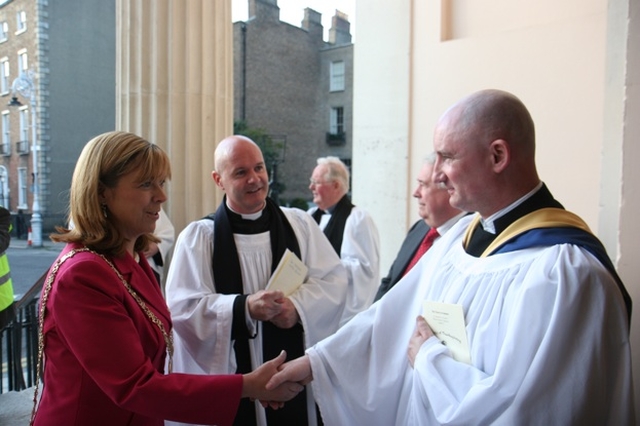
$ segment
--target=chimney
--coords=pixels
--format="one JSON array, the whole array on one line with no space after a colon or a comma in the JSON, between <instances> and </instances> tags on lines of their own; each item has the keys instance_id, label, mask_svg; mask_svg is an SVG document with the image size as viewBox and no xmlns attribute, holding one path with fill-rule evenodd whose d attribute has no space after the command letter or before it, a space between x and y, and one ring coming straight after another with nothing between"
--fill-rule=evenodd
<instances>
[{"instance_id":1,"label":"chimney","mask_svg":"<svg viewBox=\"0 0 640 426\"><path fill-rule=\"evenodd\" d=\"M329 31L329 43L336 45L350 44L352 39L350 32L350 23L348 20L348 15L338 10L336 10L335 14L332 18L332 25Z\"/></svg>"},{"instance_id":2,"label":"chimney","mask_svg":"<svg viewBox=\"0 0 640 426\"><path fill-rule=\"evenodd\" d=\"M249 9L248 14L248 20L254 19L268 21L279 22L279 12L280 10L277 4L277 0L248 0Z\"/></svg>"},{"instance_id":3,"label":"chimney","mask_svg":"<svg viewBox=\"0 0 640 426\"><path fill-rule=\"evenodd\" d=\"M318 38L321 42L323 39L323 27L321 21L321 14L318 12L310 8L304 8L304 18L301 24L301 28L307 30L309 34Z\"/></svg>"}]
</instances>

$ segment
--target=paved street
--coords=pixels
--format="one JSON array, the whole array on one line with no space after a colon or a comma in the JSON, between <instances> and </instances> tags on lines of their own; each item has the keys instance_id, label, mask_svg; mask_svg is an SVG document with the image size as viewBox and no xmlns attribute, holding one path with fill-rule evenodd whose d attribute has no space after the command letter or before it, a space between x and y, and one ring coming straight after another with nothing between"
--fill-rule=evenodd
<instances>
[{"instance_id":1,"label":"paved street","mask_svg":"<svg viewBox=\"0 0 640 426\"><path fill-rule=\"evenodd\" d=\"M39 279L41 275L47 271L64 245L62 244L54 244L47 238L43 243L43 248L27 247L27 240L22 240L12 239L7 253L10 265L14 291L17 296L24 294Z\"/></svg>"}]
</instances>

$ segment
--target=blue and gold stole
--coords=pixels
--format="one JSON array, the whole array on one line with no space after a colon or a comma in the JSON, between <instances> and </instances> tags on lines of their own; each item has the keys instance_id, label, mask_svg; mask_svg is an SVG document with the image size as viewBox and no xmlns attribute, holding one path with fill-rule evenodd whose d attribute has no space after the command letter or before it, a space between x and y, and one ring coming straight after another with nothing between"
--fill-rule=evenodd
<instances>
[{"instance_id":1,"label":"blue and gold stole","mask_svg":"<svg viewBox=\"0 0 640 426\"><path fill-rule=\"evenodd\" d=\"M630 325L632 303L630 296L616 271L601 242L590 230L587 224L578 216L565 210L557 208L542 208L526 215L517 220L510 225L501 233L496 238L485 250L480 257L486 257L494 254L511 252L527 248L549 246L560 244L571 244L576 245L586 250L599 260L604 267L609 271L616 282L624 300ZM463 240L464 247L468 246L473 231L480 221L480 215L476 215L466 230Z\"/></svg>"}]
</instances>

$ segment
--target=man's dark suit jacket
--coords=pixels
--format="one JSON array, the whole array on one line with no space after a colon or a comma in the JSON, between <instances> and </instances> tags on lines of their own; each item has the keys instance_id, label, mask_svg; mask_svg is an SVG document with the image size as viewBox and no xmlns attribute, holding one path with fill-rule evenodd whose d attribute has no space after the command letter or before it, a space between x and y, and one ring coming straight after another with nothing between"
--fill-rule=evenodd
<instances>
[{"instance_id":1,"label":"man's dark suit jacket","mask_svg":"<svg viewBox=\"0 0 640 426\"><path fill-rule=\"evenodd\" d=\"M417 250L421 242L430 228L421 218L411 227L405 239L402 244L397 256L390 268L388 275L381 280L381 284L375 297L374 301L378 300L388 291L402 278L404 271Z\"/></svg>"}]
</instances>

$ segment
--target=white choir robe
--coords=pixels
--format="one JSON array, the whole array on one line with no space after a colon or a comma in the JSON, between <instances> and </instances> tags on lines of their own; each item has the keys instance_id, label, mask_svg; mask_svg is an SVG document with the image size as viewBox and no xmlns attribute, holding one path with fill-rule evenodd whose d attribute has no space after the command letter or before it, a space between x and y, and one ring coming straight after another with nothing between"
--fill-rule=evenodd
<instances>
[{"instance_id":1,"label":"white choir robe","mask_svg":"<svg viewBox=\"0 0 640 426\"><path fill-rule=\"evenodd\" d=\"M366 309L372 304L380 284L380 247L378 230L371 216L364 210L355 206L346 220L340 254L341 261L347 271L349 283L345 308L340 321L341 326L358 313ZM331 214L324 214L319 225L323 232L331 217ZM308 211L311 215L318 208L312 208Z\"/></svg>"},{"instance_id":2,"label":"white choir robe","mask_svg":"<svg viewBox=\"0 0 640 426\"><path fill-rule=\"evenodd\" d=\"M525 425L634 424L631 361L625 305L614 280L604 267L585 250L568 244L475 258L465 253L461 244L463 232L472 217L462 219L430 249L410 272L379 301L355 317L335 334L307 350L314 379L311 383L325 423L332 426L374 425ZM425 299L463 305L472 365L455 361L446 347L433 336L422 345L412 368L407 357L408 344Z\"/></svg>"},{"instance_id":3,"label":"white choir robe","mask_svg":"<svg viewBox=\"0 0 640 426\"><path fill-rule=\"evenodd\" d=\"M159 213L159 218L156 223L154 234L160 241L158 244L158 249L162 257L163 263L166 263L168 254L174 243L175 239L175 229L169 218L162 208ZM151 267L160 277L162 282L163 280L164 266L157 265L153 257L148 257L147 259Z\"/></svg>"},{"instance_id":4,"label":"white choir robe","mask_svg":"<svg viewBox=\"0 0 640 426\"><path fill-rule=\"evenodd\" d=\"M237 370L231 335L233 301L237 295L218 294L215 289L212 266L213 236L213 220L203 219L190 224L182 231L177 240L167 278L166 296L174 327L174 350L173 371L200 374L232 374ZM295 306L304 329L305 347L309 347L337 330L346 295L347 283L346 273L335 252L312 218L302 210L282 208L294 231L300 247L302 261L309 267L308 277L298 290L288 298ZM255 235L233 234L238 252L245 294L251 294L265 288L271 273L272 255L269 232ZM258 334L256 338L249 340L253 369L262 364L262 341L259 323L251 322L250 327L258 327ZM256 409L260 425L267 425L263 407L256 400ZM309 391L310 416L315 419L315 408Z\"/></svg>"}]
</instances>

